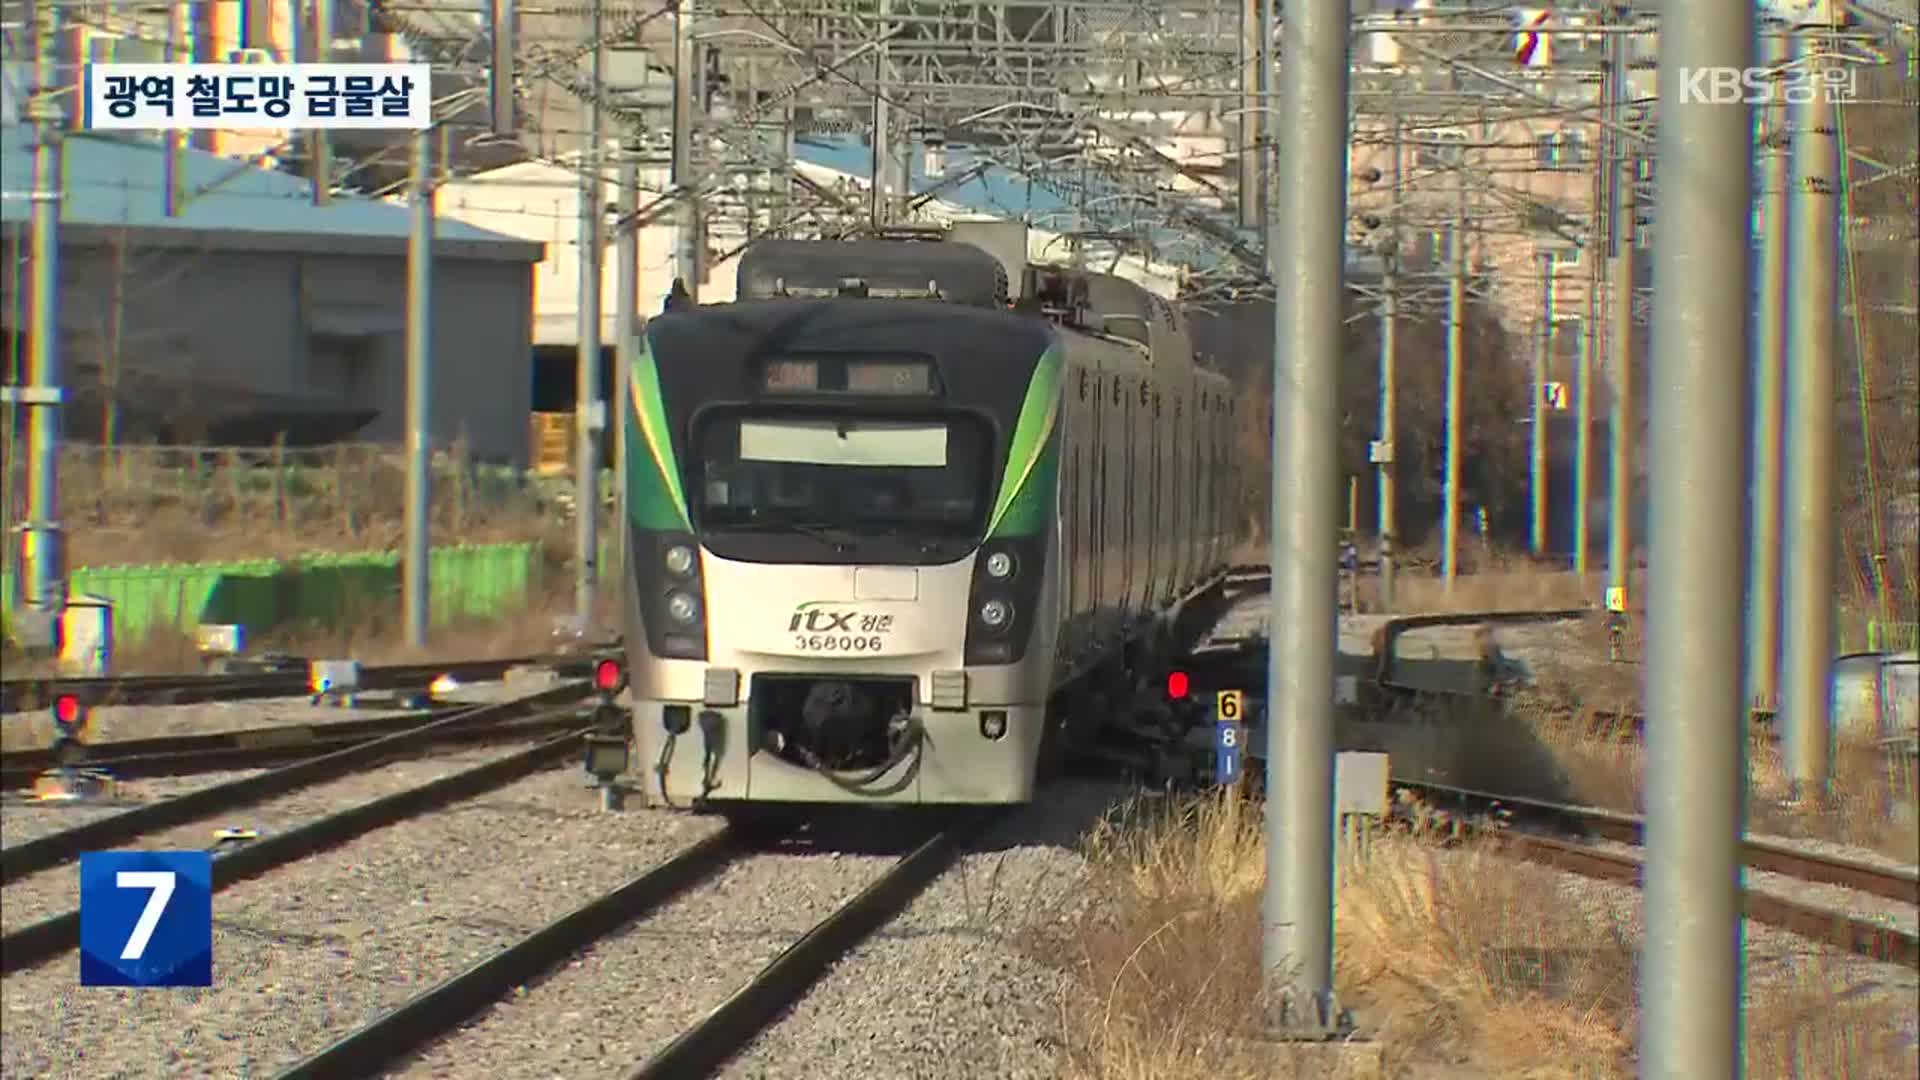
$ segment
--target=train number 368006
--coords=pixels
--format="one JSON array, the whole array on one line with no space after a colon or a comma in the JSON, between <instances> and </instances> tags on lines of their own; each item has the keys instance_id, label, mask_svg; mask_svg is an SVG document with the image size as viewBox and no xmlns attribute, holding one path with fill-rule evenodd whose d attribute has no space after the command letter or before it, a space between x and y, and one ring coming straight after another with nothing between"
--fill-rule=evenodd
<instances>
[{"instance_id":1,"label":"train number 368006","mask_svg":"<svg viewBox=\"0 0 1920 1080\"><path fill-rule=\"evenodd\" d=\"M838 652L853 653L876 652L882 648L882 638L878 635L865 636L859 635L794 635L795 650L805 652Z\"/></svg>"}]
</instances>

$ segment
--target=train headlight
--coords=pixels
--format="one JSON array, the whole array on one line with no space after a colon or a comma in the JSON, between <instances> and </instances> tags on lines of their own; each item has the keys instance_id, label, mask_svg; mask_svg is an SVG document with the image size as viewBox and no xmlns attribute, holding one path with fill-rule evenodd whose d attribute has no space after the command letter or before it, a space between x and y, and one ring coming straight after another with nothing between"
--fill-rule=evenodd
<instances>
[{"instance_id":1,"label":"train headlight","mask_svg":"<svg viewBox=\"0 0 1920 1080\"><path fill-rule=\"evenodd\" d=\"M995 552L986 559L985 568L987 575L994 579L1003 581L1012 577L1016 568L1016 564L1012 554L1005 552Z\"/></svg>"},{"instance_id":2,"label":"train headlight","mask_svg":"<svg viewBox=\"0 0 1920 1080\"><path fill-rule=\"evenodd\" d=\"M989 599L979 610L980 621L987 627L995 630L1003 629L1011 623L1013 612L1012 606L1003 599Z\"/></svg>"},{"instance_id":3,"label":"train headlight","mask_svg":"<svg viewBox=\"0 0 1920 1080\"><path fill-rule=\"evenodd\" d=\"M666 606L667 614L672 620L683 625L691 625L698 617L700 608L697 598L688 592L676 590L668 595Z\"/></svg>"},{"instance_id":4,"label":"train headlight","mask_svg":"<svg viewBox=\"0 0 1920 1080\"><path fill-rule=\"evenodd\" d=\"M695 565L695 555L691 547L684 545L674 545L665 552L664 564L668 572L676 576L684 577L691 573Z\"/></svg>"}]
</instances>

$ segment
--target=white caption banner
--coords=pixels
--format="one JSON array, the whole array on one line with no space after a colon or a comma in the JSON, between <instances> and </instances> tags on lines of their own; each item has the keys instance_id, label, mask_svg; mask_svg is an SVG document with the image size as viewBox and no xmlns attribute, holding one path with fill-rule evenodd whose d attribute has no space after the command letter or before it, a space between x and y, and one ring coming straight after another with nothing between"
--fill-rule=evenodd
<instances>
[{"instance_id":1,"label":"white caption banner","mask_svg":"<svg viewBox=\"0 0 1920 1080\"><path fill-rule=\"evenodd\" d=\"M85 90L85 128L92 130L227 130L423 129L431 126L432 87L429 64L314 64L88 63Z\"/></svg>"}]
</instances>

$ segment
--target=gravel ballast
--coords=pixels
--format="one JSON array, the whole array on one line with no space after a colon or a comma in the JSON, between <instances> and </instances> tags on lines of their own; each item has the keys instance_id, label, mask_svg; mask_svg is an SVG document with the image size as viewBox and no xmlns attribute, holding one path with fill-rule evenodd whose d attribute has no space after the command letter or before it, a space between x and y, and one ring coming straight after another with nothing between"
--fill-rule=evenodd
<instances>
[{"instance_id":1,"label":"gravel ballast","mask_svg":"<svg viewBox=\"0 0 1920 1080\"><path fill-rule=\"evenodd\" d=\"M895 920L836 965L808 996L721 1072L724 1077L807 1078L1036 1078L1056 1075L1062 995L1072 991L1069 976L1034 956L1030 943L1040 925L1072 918L1083 899L1085 864L1077 843L1100 815L1132 790L1109 782L1064 782L990 831L951 871L939 878Z\"/></svg>"},{"instance_id":2,"label":"gravel ballast","mask_svg":"<svg viewBox=\"0 0 1920 1080\"><path fill-rule=\"evenodd\" d=\"M703 885L572 959L552 975L492 1009L390 1075L411 1078L485 1076L495 1080L622 1075L659 1050L741 986L820 921L895 864L897 855L770 852L749 854ZM837 1076L836 1070L816 1061L812 1076Z\"/></svg>"},{"instance_id":3,"label":"gravel ballast","mask_svg":"<svg viewBox=\"0 0 1920 1080\"><path fill-rule=\"evenodd\" d=\"M401 824L223 891L215 896L215 986L209 989L145 991L80 988L73 956L6 978L0 987L5 1003L4 1074L11 1076L269 1076L551 920L667 858L713 824L641 811L603 816L577 768L559 768L427 817ZM539 1039L516 1048L522 1056L544 1058Z\"/></svg>"},{"instance_id":4,"label":"gravel ballast","mask_svg":"<svg viewBox=\"0 0 1920 1080\"><path fill-rule=\"evenodd\" d=\"M114 798L104 802L41 802L25 796L10 796L0 804L0 847L11 847L46 835L197 790L245 778L266 771L260 769L200 773L182 776L148 778L121 784Z\"/></svg>"},{"instance_id":5,"label":"gravel ballast","mask_svg":"<svg viewBox=\"0 0 1920 1080\"><path fill-rule=\"evenodd\" d=\"M210 819L187 823L117 845L116 850L192 850L212 847L218 831L225 828L251 828L265 838L347 808L426 783L485 762L513 754L524 747L496 746L393 762ZM11 932L39 919L66 911L77 904L78 863L67 863L20 879L0 889L0 931ZM404 821L395 828L409 827Z\"/></svg>"}]
</instances>

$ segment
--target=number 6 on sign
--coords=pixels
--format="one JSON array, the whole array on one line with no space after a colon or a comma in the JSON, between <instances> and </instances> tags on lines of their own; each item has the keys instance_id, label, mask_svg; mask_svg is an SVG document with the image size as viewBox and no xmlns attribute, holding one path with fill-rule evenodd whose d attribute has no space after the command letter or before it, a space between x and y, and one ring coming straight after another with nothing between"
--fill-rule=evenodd
<instances>
[{"instance_id":1,"label":"number 6 on sign","mask_svg":"<svg viewBox=\"0 0 1920 1080\"><path fill-rule=\"evenodd\" d=\"M1239 723L1243 714L1244 695L1241 690L1219 691L1216 695L1217 719L1219 723Z\"/></svg>"}]
</instances>

